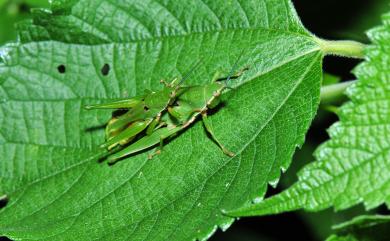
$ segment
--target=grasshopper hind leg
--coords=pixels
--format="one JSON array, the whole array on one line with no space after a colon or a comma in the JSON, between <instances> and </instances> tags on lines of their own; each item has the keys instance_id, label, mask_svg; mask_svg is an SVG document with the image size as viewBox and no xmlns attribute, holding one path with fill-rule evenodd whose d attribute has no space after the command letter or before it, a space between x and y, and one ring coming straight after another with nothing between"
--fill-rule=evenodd
<instances>
[{"instance_id":1,"label":"grasshopper hind leg","mask_svg":"<svg viewBox=\"0 0 390 241\"><path fill-rule=\"evenodd\" d=\"M209 122L207 117L207 113L206 112L202 112L202 119L205 127L207 131L215 142L216 142L221 149L224 153L225 154L231 157L235 156L235 154L227 149L217 138L214 133L212 128Z\"/></svg>"}]
</instances>

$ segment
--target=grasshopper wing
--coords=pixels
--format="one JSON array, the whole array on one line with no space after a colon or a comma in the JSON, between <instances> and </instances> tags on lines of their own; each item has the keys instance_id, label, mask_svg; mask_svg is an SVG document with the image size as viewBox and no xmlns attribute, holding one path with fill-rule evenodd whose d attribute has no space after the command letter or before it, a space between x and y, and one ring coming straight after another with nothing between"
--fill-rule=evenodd
<instances>
[{"instance_id":1,"label":"grasshopper wing","mask_svg":"<svg viewBox=\"0 0 390 241\"><path fill-rule=\"evenodd\" d=\"M117 135L110 139L100 147L103 148L108 148L109 150L113 148L119 144L123 145L127 143L133 139L134 137L147 128L150 123L151 123L153 119L149 119L149 120L133 122L131 125Z\"/></svg>"},{"instance_id":2,"label":"grasshopper wing","mask_svg":"<svg viewBox=\"0 0 390 241\"><path fill-rule=\"evenodd\" d=\"M129 110L124 114L114 119L114 118L110 121L106 127L106 137L110 138L111 137L122 131L131 123L135 121L145 120L145 112L143 103L140 103L133 108Z\"/></svg>"}]
</instances>

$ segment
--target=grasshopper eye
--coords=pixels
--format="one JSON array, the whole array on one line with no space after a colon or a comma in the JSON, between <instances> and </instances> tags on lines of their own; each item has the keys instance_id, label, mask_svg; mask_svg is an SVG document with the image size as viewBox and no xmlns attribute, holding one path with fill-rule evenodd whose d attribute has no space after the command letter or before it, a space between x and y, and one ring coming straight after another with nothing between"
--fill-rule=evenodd
<instances>
[{"instance_id":1,"label":"grasshopper eye","mask_svg":"<svg viewBox=\"0 0 390 241\"><path fill-rule=\"evenodd\" d=\"M145 105L144 108L145 111L149 111L150 108L149 107Z\"/></svg>"}]
</instances>

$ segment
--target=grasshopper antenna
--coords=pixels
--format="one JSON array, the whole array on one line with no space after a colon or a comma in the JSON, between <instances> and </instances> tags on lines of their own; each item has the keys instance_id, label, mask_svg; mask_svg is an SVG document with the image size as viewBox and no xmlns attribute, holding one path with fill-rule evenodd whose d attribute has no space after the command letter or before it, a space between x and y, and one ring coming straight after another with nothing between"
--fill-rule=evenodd
<instances>
[{"instance_id":1,"label":"grasshopper antenna","mask_svg":"<svg viewBox=\"0 0 390 241\"><path fill-rule=\"evenodd\" d=\"M197 61L193 67L190 67L192 68L188 71L187 72L181 80L179 81L178 86L180 86L184 81L188 79L191 74L192 74L195 69L199 67L202 62L202 59L201 59Z\"/></svg>"},{"instance_id":2,"label":"grasshopper antenna","mask_svg":"<svg viewBox=\"0 0 390 241\"><path fill-rule=\"evenodd\" d=\"M238 66L238 64L242 57L244 52L244 49L240 54L238 58L234 64L228 76L225 81L225 84L226 88L231 89L233 88L231 87L230 86L229 88L228 83L231 79Z\"/></svg>"}]
</instances>

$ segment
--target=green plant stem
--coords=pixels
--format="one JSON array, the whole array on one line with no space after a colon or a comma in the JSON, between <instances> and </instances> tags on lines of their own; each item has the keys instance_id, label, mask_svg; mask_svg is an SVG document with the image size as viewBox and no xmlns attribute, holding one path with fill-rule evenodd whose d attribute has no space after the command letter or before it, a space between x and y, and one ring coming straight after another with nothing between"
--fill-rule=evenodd
<instances>
[{"instance_id":1,"label":"green plant stem","mask_svg":"<svg viewBox=\"0 0 390 241\"><path fill-rule=\"evenodd\" d=\"M321 102L322 104L326 103L330 103L338 100L342 97L343 97L345 92L347 88L356 82L356 80L352 81L349 81L331 85L322 87L321 90Z\"/></svg>"},{"instance_id":2,"label":"green plant stem","mask_svg":"<svg viewBox=\"0 0 390 241\"><path fill-rule=\"evenodd\" d=\"M331 41L319 39L317 40L323 52L327 55L334 55L344 57L356 58L363 59L364 57L364 50L366 46L366 45L363 44L355 41Z\"/></svg>"}]
</instances>

